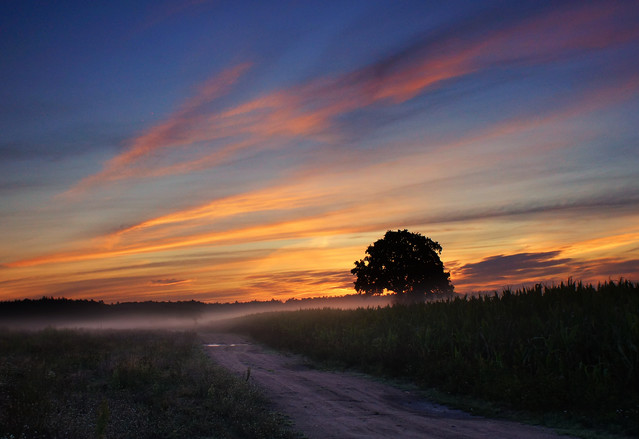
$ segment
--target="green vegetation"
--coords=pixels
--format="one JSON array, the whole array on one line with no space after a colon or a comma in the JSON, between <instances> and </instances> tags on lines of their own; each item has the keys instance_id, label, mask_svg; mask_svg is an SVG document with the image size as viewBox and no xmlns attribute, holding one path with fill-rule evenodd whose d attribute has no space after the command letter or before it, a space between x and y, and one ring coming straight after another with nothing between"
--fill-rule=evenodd
<instances>
[{"instance_id":1,"label":"green vegetation","mask_svg":"<svg viewBox=\"0 0 639 439\"><path fill-rule=\"evenodd\" d=\"M262 438L295 437L282 427L282 419L267 410L266 403L254 387L211 363L203 351L195 333L178 333L142 331L112 331L96 332L46 329L38 332L0 331L0 438L84 438L91 437L182 438L186 437L227 438Z\"/></svg>"},{"instance_id":2,"label":"green vegetation","mask_svg":"<svg viewBox=\"0 0 639 439\"><path fill-rule=\"evenodd\" d=\"M606 283L597 287L570 282L553 287L542 286L483 297L457 298L453 300L373 309L342 310L328 309L262 314L241 320L236 328L269 345L305 354L313 359L354 368L379 375L408 379L425 388L434 388L441 392L478 398L511 410L523 410L544 417L557 414L578 421L587 428L603 428L608 432L637 435L639 431L639 284L621 281Z\"/></svg>"}]
</instances>

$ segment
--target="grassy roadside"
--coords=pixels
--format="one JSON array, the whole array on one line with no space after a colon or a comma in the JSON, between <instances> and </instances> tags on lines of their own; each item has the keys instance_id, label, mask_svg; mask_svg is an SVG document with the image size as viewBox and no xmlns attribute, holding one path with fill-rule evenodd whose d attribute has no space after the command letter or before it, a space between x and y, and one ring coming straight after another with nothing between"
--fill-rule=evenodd
<instances>
[{"instance_id":1,"label":"grassy roadside","mask_svg":"<svg viewBox=\"0 0 639 439\"><path fill-rule=\"evenodd\" d=\"M118 438L122 437L155 438L289 438L297 437L285 428L281 418L269 411L267 403L255 388L211 363L204 353L195 334L152 331L109 331L97 332L48 329L36 332L0 331L0 438Z\"/></svg>"},{"instance_id":2,"label":"grassy roadside","mask_svg":"<svg viewBox=\"0 0 639 439\"><path fill-rule=\"evenodd\" d=\"M538 287L481 298L459 298L452 301L372 309L342 310L329 309L263 314L240 320L235 328L271 346L304 354L317 361L352 368L376 375L411 381L424 389L435 389L440 401L448 397L458 407L475 408L484 414L513 415L555 427L567 426L572 433L587 437L591 432L638 437L639 426L639 285L628 282L608 283L595 287L570 282L556 287Z\"/></svg>"}]
</instances>

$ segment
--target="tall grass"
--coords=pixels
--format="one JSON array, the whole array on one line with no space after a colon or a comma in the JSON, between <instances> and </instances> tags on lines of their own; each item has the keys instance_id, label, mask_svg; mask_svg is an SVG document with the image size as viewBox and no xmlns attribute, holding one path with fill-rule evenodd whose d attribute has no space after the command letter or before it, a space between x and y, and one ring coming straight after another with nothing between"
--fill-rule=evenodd
<instances>
[{"instance_id":1,"label":"tall grass","mask_svg":"<svg viewBox=\"0 0 639 439\"><path fill-rule=\"evenodd\" d=\"M316 360L335 362L371 373L411 379L420 385L450 393L473 396L511 408L537 412L561 412L579 418L588 426L604 426L616 432L639 434L639 285L628 281L608 282L596 287L570 281L557 286L548 287L540 286L483 297L459 298L450 301L372 309L343 310L327 309L257 315L239 322L239 329L272 346L306 354Z\"/></svg>"},{"instance_id":2,"label":"tall grass","mask_svg":"<svg viewBox=\"0 0 639 439\"><path fill-rule=\"evenodd\" d=\"M37 332L0 332L0 438L121 438L125 437L148 438L240 438L264 438L293 437L281 425L281 420L266 409L267 405L255 388L211 363L202 350L194 333L183 333L128 331L93 332L49 329Z\"/></svg>"}]
</instances>

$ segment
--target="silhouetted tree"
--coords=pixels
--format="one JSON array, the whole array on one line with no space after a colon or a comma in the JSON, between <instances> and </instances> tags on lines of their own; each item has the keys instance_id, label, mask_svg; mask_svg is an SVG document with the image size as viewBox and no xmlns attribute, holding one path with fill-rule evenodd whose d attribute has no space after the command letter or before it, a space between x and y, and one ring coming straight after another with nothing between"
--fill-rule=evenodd
<instances>
[{"instance_id":1,"label":"silhouetted tree","mask_svg":"<svg viewBox=\"0 0 639 439\"><path fill-rule=\"evenodd\" d=\"M352 274L356 275L355 288L358 293L371 294L382 294L385 290L395 292L399 300L412 302L424 300L427 296L440 296L451 294L454 288L450 281L450 274L444 271L444 266L439 257L443 248L436 242L418 233L413 233L406 230L389 231L383 237L367 248L365 258L355 262L355 268L351 270Z\"/></svg>"}]
</instances>

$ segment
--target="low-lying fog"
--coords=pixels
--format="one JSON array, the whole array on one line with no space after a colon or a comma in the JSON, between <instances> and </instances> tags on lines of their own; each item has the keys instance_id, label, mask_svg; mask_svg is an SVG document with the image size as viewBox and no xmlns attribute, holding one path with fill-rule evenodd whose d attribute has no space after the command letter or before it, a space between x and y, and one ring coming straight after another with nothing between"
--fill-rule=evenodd
<instances>
[{"instance_id":1,"label":"low-lying fog","mask_svg":"<svg viewBox=\"0 0 639 439\"><path fill-rule=\"evenodd\" d=\"M0 328L23 330L37 330L47 328L121 329L147 329L198 330L228 324L232 319L252 314L269 312L324 308L349 309L385 306L391 303L390 296L378 296L370 297L358 295L339 297L305 299L301 300L255 302L242 303L208 304L197 302L140 302L109 304L93 301L44 298L37 300L30 300L7 302L0 302Z\"/></svg>"}]
</instances>

